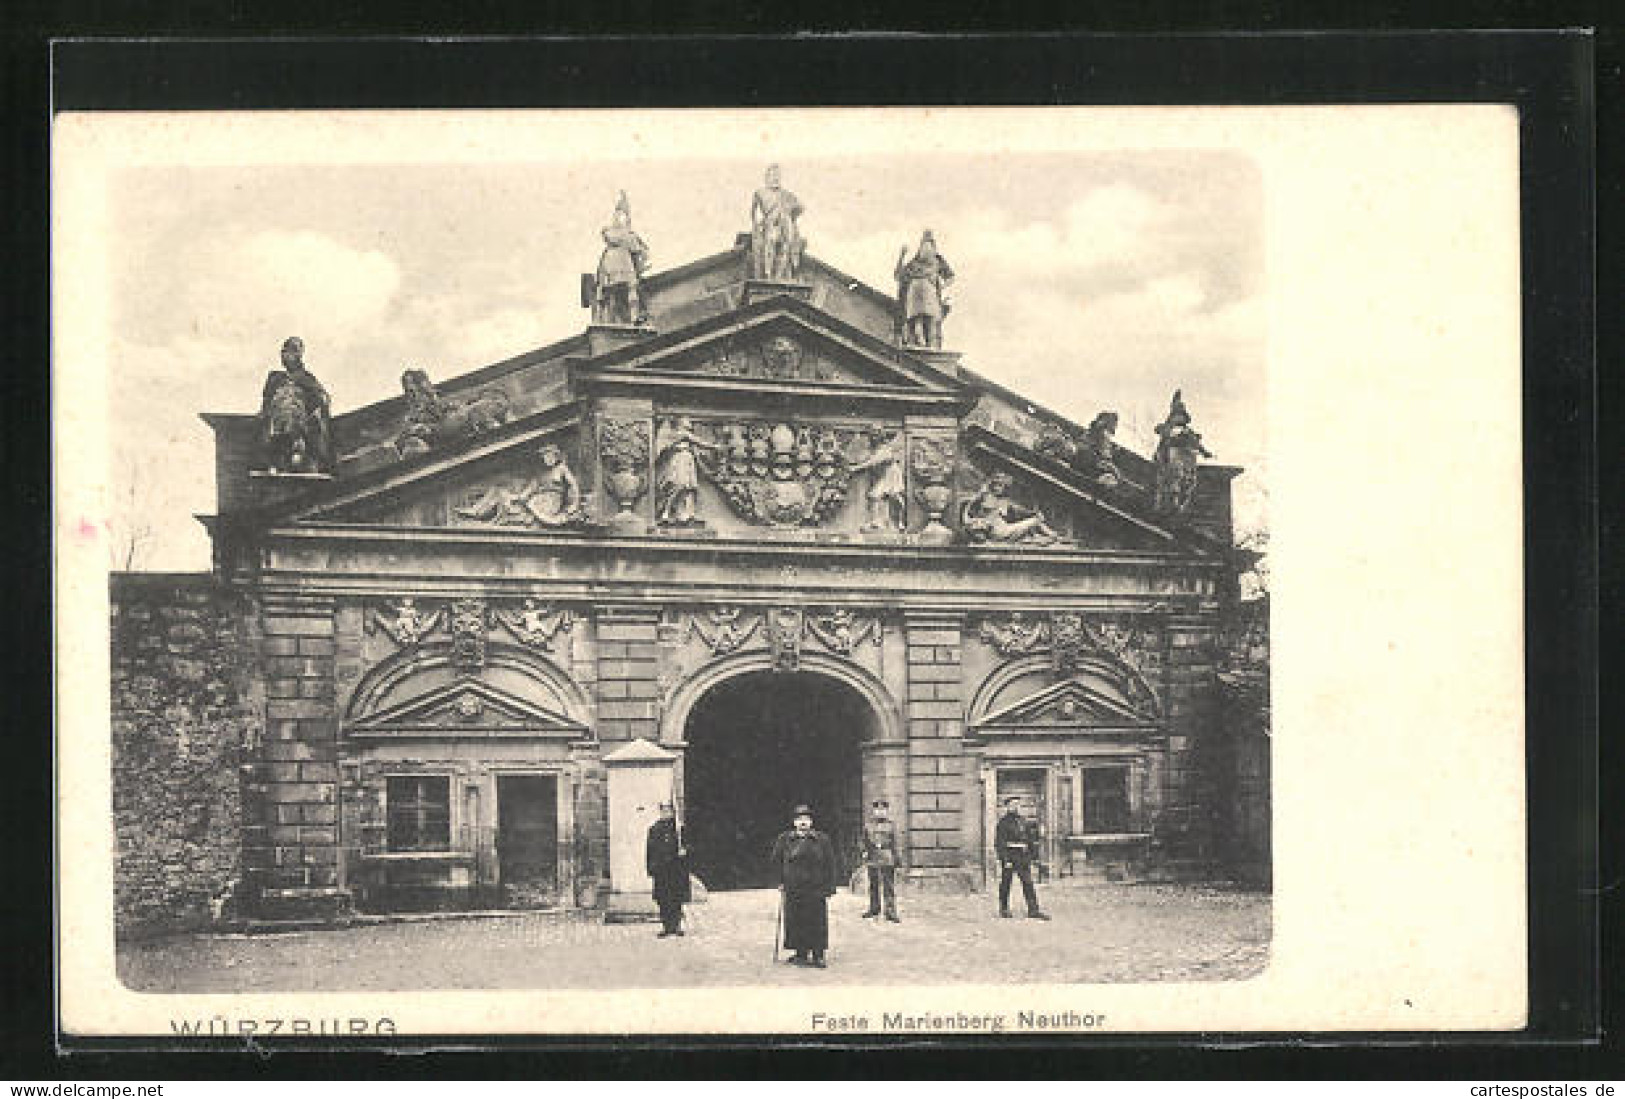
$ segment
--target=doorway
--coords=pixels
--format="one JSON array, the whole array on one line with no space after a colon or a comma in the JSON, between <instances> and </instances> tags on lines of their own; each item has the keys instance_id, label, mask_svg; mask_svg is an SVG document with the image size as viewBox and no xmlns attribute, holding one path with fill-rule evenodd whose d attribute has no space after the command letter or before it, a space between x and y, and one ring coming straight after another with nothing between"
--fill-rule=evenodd
<instances>
[{"instance_id":1,"label":"doorway","mask_svg":"<svg viewBox=\"0 0 1625 1099\"><path fill-rule=\"evenodd\" d=\"M497 825L496 848L499 880L504 903L511 907L536 907L553 903L558 891L558 812L557 779L554 775L515 774L497 776Z\"/></svg>"},{"instance_id":2,"label":"doorway","mask_svg":"<svg viewBox=\"0 0 1625 1099\"><path fill-rule=\"evenodd\" d=\"M770 856L774 838L790 826L793 808L802 802L814 809L814 827L831 837L844 880L858 861L863 817L862 744L874 736L876 718L865 698L836 679L812 673L761 672L740 674L711 688L695 705L685 725L684 811L694 872L709 889L759 888L776 884Z\"/></svg>"}]
</instances>

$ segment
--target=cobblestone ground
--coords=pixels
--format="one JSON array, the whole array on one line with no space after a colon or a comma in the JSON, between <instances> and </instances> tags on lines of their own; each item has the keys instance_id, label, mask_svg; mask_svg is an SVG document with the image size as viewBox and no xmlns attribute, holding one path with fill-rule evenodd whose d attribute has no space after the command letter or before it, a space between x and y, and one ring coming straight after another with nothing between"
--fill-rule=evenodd
<instances>
[{"instance_id":1,"label":"cobblestone ground","mask_svg":"<svg viewBox=\"0 0 1625 1099\"><path fill-rule=\"evenodd\" d=\"M365 925L341 929L270 935L198 935L129 945L119 950L119 975L130 988L149 992L307 991L836 984L1205 981L1242 979L1259 973L1267 963L1271 904L1266 894L1166 885L1059 884L1040 888L1051 922L997 919L989 896L903 895L901 924L861 919L867 898L843 891L831 900L830 968L821 972L772 962L776 892L754 891L716 894L689 908L688 934L682 939L656 939L657 924L607 924L540 913Z\"/></svg>"}]
</instances>

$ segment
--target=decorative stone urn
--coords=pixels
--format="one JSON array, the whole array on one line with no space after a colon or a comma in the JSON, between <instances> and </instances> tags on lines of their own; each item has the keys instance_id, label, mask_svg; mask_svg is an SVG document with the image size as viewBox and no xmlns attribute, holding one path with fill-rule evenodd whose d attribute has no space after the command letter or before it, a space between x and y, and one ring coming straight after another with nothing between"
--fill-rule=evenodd
<instances>
[{"instance_id":1,"label":"decorative stone urn","mask_svg":"<svg viewBox=\"0 0 1625 1099\"><path fill-rule=\"evenodd\" d=\"M650 447L650 430L647 422L631 420L608 420L603 423L600 438L600 450L605 488L619 509L609 520L611 526L627 530L640 529L643 523L633 509L647 490Z\"/></svg>"},{"instance_id":2,"label":"decorative stone urn","mask_svg":"<svg viewBox=\"0 0 1625 1099\"><path fill-rule=\"evenodd\" d=\"M946 483L938 482L925 485L916 495L927 512L927 521L917 535L919 543L930 545L943 545L952 542L952 530L943 522L943 517L952 500L952 491Z\"/></svg>"}]
</instances>

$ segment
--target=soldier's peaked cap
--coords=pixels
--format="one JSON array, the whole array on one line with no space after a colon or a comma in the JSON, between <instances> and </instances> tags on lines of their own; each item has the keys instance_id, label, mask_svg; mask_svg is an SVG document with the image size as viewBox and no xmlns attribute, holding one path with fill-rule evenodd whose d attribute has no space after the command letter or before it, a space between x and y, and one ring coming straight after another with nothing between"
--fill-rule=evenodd
<instances>
[{"instance_id":1,"label":"soldier's peaked cap","mask_svg":"<svg viewBox=\"0 0 1625 1099\"><path fill-rule=\"evenodd\" d=\"M798 804L793 811L793 817L798 817L803 816L812 817L813 813L811 807L805 804Z\"/></svg>"}]
</instances>

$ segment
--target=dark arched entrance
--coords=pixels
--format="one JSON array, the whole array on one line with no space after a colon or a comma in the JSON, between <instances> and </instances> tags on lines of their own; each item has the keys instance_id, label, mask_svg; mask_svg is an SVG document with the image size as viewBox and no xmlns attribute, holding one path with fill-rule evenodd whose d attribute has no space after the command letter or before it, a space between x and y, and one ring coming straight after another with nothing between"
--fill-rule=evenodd
<instances>
[{"instance_id":1,"label":"dark arched entrance","mask_svg":"<svg viewBox=\"0 0 1625 1099\"><path fill-rule=\"evenodd\" d=\"M711 889L748 888L775 884L768 857L776 834L788 827L795 804L805 802L814 808L816 826L831 836L845 873L854 865L862 827L862 743L874 738L876 718L867 701L848 685L818 674L757 671L740 674L711 687L695 704L685 725L684 806L694 872Z\"/></svg>"}]
</instances>

